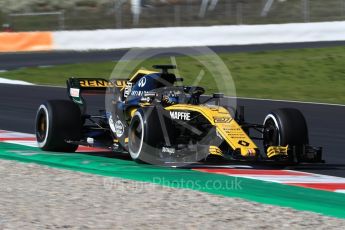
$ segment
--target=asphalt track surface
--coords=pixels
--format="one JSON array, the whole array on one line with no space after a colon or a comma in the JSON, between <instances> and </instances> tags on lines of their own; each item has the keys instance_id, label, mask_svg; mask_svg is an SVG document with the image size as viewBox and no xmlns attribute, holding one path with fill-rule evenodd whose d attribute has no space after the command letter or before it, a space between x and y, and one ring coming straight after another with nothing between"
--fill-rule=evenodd
<instances>
[{"instance_id":1,"label":"asphalt track surface","mask_svg":"<svg viewBox=\"0 0 345 230\"><path fill-rule=\"evenodd\" d=\"M257 123L261 123L268 112L274 109L279 108L291 107L300 109L306 117L309 126L310 144L317 146L322 146L324 149L324 158L327 163L320 166L301 166L300 169L305 171L345 177L345 155L344 151L345 137L345 106L340 106L306 103L287 102L279 101L247 99L238 99L237 104L245 106L246 121ZM0 84L0 129L30 133L34 133L34 121L36 110L40 103L46 100L53 99L67 99L66 89L54 87L28 86ZM120 59L128 50L124 49L122 50L99 51L85 52L64 51L54 52L14 53L0 54L0 70L8 70L26 67L55 65L88 62L107 61L111 60L115 61ZM318 48L345 45L345 41L339 41L337 42L315 42L297 43L232 46L221 46L209 47L216 53L223 53L250 52L302 48ZM89 97L88 103L90 110L94 111L104 108L103 97ZM167 52L163 55L170 56L171 53Z\"/></svg>"},{"instance_id":2,"label":"asphalt track surface","mask_svg":"<svg viewBox=\"0 0 345 230\"><path fill-rule=\"evenodd\" d=\"M345 155L344 151L345 133L345 106L305 103L248 99L238 99L237 104L245 106L245 117L248 122L258 123L262 123L265 115L273 109L291 107L299 109L304 113L309 127L310 143L316 146L322 146L324 149L324 158L327 164L308 166L300 166L294 169L315 173L345 177ZM0 128L6 130L30 133L34 133L34 121L36 110L43 101L51 99L68 99L66 89L58 87L27 86L19 85L0 84ZM90 96L87 98L90 111L96 111L104 108L104 96Z\"/></svg>"},{"instance_id":3,"label":"asphalt track surface","mask_svg":"<svg viewBox=\"0 0 345 230\"><path fill-rule=\"evenodd\" d=\"M25 67L44 66L88 62L110 61L111 60L116 61L122 58L122 57L129 49L121 49L119 50L109 50L86 52L65 51L49 52L18 53L6 53L0 54L0 70L11 70ZM265 51L286 49L307 48L318 48L345 45L345 41L334 41L330 42L311 42L295 43L273 44L244 45L228 46L218 46L208 47L216 53L226 53L249 52ZM177 55L173 52L174 48L160 49L158 50L165 50L167 51L159 56L171 56L171 54Z\"/></svg>"}]
</instances>

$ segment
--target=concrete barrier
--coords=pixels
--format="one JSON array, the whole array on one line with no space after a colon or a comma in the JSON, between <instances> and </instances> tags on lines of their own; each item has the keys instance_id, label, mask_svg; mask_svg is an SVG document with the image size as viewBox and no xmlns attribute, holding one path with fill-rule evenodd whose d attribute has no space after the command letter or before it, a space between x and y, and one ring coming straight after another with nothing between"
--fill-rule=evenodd
<instances>
[{"instance_id":1,"label":"concrete barrier","mask_svg":"<svg viewBox=\"0 0 345 230\"><path fill-rule=\"evenodd\" d=\"M309 42L324 41L338 41L345 40L345 21L337 22L301 23L282 24L260 25L222 26L198 27L178 27L156 28L134 29L110 29L86 31L68 31L23 33L0 33L0 51L21 51L44 50L76 50L80 51L129 48L137 47L142 48L173 47L207 46L228 45L264 44L275 43Z\"/></svg>"},{"instance_id":2,"label":"concrete barrier","mask_svg":"<svg viewBox=\"0 0 345 230\"><path fill-rule=\"evenodd\" d=\"M286 24L258 25L226 26L194 27L180 27L160 28L138 29L108 30L80 31L70 31L54 32L54 49L61 50L81 50L104 49L114 49L140 47L141 48L166 47L214 46L219 45L236 45L257 44L280 43L305 42L326 41L334 41L345 40L345 21L343 22L300 23Z\"/></svg>"}]
</instances>

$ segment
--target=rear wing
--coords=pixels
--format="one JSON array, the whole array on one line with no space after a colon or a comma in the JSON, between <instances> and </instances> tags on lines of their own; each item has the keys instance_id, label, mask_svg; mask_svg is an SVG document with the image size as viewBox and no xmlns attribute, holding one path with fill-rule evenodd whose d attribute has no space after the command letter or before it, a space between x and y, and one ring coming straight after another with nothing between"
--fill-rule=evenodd
<instances>
[{"instance_id":1,"label":"rear wing","mask_svg":"<svg viewBox=\"0 0 345 230\"><path fill-rule=\"evenodd\" d=\"M105 94L108 88L119 87L121 90L125 88L127 83L128 79L120 79L108 80L100 78L69 78L66 83L67 85L67 93L71 100L76 103L82 105L84 104L84 100L82 96L84 94Z\"/></svg>"}]
</instances>

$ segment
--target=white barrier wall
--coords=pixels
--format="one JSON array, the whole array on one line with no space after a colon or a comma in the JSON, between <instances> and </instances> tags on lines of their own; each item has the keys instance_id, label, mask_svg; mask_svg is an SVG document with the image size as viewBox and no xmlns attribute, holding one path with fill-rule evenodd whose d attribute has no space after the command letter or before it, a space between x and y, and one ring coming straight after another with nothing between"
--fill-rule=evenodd
<instances>
[{"instance_id":1,"label":"white barrier wall","mask_svg":"<svg viewBox=\"0 0 345 230\"><path fill-rule=\"evenodd\" d=\"M138 47L142 48L163 47L211 46L222 45L235 45L256 44L279 43L305 42L326 41L334 41L345 40L345 21L337 22L303 23L260 25L222 26L198 27L180 27L158 28L133 29L80 31L69 31L53 32L53 50L93 50L129 48Z\"/></svg>"}]
</instances>

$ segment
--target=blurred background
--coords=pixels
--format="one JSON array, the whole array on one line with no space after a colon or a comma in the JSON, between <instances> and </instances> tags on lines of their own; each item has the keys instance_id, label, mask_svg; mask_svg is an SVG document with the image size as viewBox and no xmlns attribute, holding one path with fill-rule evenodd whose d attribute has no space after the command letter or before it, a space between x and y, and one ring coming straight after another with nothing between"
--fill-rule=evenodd
<instances>
[{"instance_id":1,"label":"blurred background","mask_svg":"<svg viewBox=\"0 0 345 230\"><path fill-rule=\"evenodd\" d=\"M133 28L187 26L230 25L305 22L336 21L345 19L345 0L59 0L0 0L0 21L3 31L38 31L91 29L124 28Z\"/></svg>"},{"instance_id":2,"label":"blurred background","mask_svg":"<svg viewBox=\"0 0 345 230\"><path fill-rule=\"evenodd\" d=\"M345 57L345 0L58 0L0 0L0 25L3 31L13 32L30 31L38 31L34 33L0 33L0 78L23 81L43 85L65 85L65 80L71 76L108 76L114 66L114 62L120 59L125 49L130 49L135 47L146 48L212 46L219 46L216 52L231 71L236 85L238 96L325 102L332 103L345 103L344 85L345 81L343 65ZM201 70L199 65L184 57L176 57L183 76L190 76L185 80L193 83L193 76ZM169 64L171 59L158 58L148 62L146 68L150 68L154 63ZM212 79L207 73L202 83L209 86L209 93L216 90L210 83ZM21 52L51 51L52 54L21 53ZM144 30L122 30L128 28L147 28ZM212 25L237 25L235 26L212 27ZM82 51L72 55L69 51ZM241 25L256 25L250 27Z\"/></svg>"}]
</instances>

